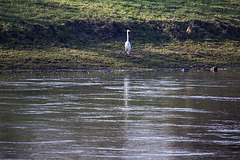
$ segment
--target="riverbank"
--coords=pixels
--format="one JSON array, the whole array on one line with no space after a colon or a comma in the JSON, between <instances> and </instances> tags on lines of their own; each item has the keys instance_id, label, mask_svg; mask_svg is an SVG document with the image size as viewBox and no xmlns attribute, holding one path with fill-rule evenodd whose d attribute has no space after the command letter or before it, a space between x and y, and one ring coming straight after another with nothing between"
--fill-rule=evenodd
<instances>
[{"instance_id":1,"label":"riverbank","mask_svg":"<svg viewBox=\"0 0 240 160\"><path fill-rule=\"evenodd\" d=\"M11 1L3 0L0 5L3 17L0 22L0 69L97 69L108 68L112 69L161 68L177 68L181 67L196 68L208 68L212 66L227 67L240 67L240 27L239 16L240 10L238 1L232 2L221 1L215 2L189 2L177 0L173 1L157 2L134 1L128 2L110 1L102 3L100 1L90 2L86 1L76 2L61 0L50 1L46 0L37 1ZM130 38L132 49L130 56L124 53L124 44L126 37L126 28L131 30Z\"/></svg>"},{"instance_id":2,"label":"riverbank","mask_svg":"<svg viewBox=\"0 0 240 160\"><path fill-rule=\"evenodd\" d=\"M130 55L126 55L123 50L124 50L122 42L112 42L98 43L93 46L86 47L83 49L61 48L57 47L52 47L41 49L30 48L28 49L7 49L1 51L1 61L0 65L1 69L99 69L103 68L118 69L124 69L129 68L133 69L140 68L179 68L183 67L192 68L209 68L213 66L226 67L239 67L240 60L239 59L239 47L235 47L240 44L236 41L228 42L211 42L197 43L190 41L185 42L173 42L166 45L154 46L150 45L132 44L133 48ZM175 43L181 43L176 45Z\"/></svg>"}]
</instances>

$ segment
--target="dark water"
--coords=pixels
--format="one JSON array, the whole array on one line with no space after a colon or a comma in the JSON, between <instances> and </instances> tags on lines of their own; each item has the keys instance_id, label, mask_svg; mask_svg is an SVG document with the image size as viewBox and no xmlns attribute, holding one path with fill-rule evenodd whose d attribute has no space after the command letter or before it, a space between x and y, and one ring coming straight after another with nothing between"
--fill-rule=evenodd
<instances>
[{"instance_id":1,"label":"dark water","mask_svg":"<svg viewBox=\"0 0 240 160\"><path fill-rule=\"evenodd\" d=\"M0 159L103 159L204 159L239 159L240 153L240 71L224 70L216 73L208 72L193 72L183 73L179 71L154 71L116 72L108 73L103 71L89 72L66 72L46 73L34 72L8 73L0 74Z\"/></svg>"}]
</instances>

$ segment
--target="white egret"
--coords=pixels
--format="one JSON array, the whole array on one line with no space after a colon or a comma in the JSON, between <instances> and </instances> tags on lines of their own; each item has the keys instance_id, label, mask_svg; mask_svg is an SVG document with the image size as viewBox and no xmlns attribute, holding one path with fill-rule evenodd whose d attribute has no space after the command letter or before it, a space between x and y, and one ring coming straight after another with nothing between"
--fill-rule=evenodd
<instances>
[{"instance_id":1,"label":"white egret","mask_svg":"<svg viewBox=\"0 0 240 160\"><path fill-rule=\"evenodd\" d=\"M129 34L128 34L130 31L131 30L127 30L127 40L125 43L125 51L128 53L126 54L130 54L131 46L129 40Z\"/></svg>"}]
</instances>

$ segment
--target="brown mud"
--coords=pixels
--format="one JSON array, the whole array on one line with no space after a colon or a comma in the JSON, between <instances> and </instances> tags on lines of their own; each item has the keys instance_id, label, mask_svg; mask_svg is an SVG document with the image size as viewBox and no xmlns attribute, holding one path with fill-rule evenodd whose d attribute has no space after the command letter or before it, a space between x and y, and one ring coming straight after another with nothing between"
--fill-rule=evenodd
<instances>
[{"instance_id":1,"label":"brown mud","mask_svg":"<svg viewBox=\"0 0 240 160\"><path fill-rule=\"evenodd\" d=\"M205 41L240 40L240 28L227 23L219 22L210 22L195 20L182 22L172 21L159 21L137 22L128 22L124 23L116 22L107 22L99 20L93 20L87 19L85 20L66 21L60 25L30 25L23 21L19 21L16 25L12 24L14 29L6 31L0 26L0 42L5 46L17 46L23 44L34 47L34 45L44 44L46 45L50 44L55 45L61 45L68 47L84 44L94 41L125 41L125 35L126 29L131 29L131 40L141 43L149 43L158 44L167 42L176 39L180 41L192 40L195 41Z\"/></svg>"}]
</instances>

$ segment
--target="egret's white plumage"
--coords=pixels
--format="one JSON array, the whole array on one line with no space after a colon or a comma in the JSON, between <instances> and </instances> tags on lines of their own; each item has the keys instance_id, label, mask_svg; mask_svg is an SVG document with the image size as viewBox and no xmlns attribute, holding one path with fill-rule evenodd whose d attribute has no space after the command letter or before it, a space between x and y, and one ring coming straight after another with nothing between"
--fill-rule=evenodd
<instances>
[{"instance_id":1,"label":"egret's white plumage","mask_svg":"<svg viewBox=\"0 0 240 160\"><path fill-rule=\"evenodd\" d=\"M126 54L130 54L131 46L129 40L129 34L128 34L130 31L131 30L127 30L127 40L125 43L125 51L128 53Z\"/></svg>"}]
</instances>

